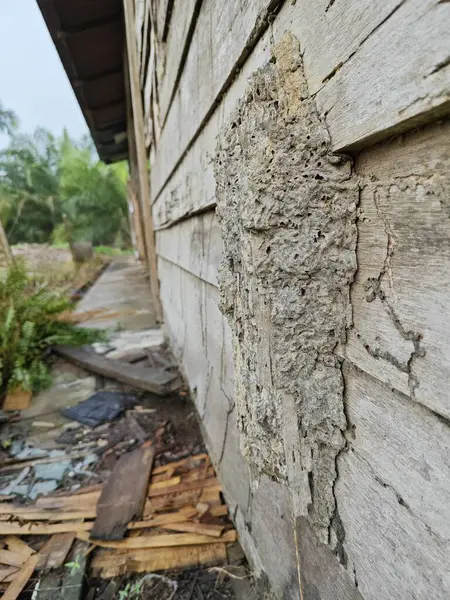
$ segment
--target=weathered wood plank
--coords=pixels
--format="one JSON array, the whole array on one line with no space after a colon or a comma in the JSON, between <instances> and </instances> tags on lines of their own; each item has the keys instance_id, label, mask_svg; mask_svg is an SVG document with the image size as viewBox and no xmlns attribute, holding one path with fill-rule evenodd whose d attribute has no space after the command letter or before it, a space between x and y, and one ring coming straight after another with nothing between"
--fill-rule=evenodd
<instances>
[{"instance_id":1,"label":"weathered wood plank","mask_svg":"<svg viewBox=\"0 0 450 600\"><path fill-rule=\"evenodd\" d=\"M39 553L39 560L36 567L38 570L55 569L63 565L76 537L74 533L59 533L51 536L47 541Z\"/></svg>"},{"instance_id":2,"label":"weathered wood plank","mask_svg":"<svg viewBox=\"0 0 450 600\"><path fill-rule=\"evenodd\" d=\"M134 572L152 572L193 566L225 563L227 559L226 544L222 543L218 543L201 546L193 546L162 548L155 550L150 549L126 551L120 551L102 550L98 551L91 564L94 574L106 578L118 576Z\"/></svg>"},{"instance_id":3,"label":"weathered wood plank","mask_svg":"<svg viewBox=\"0 0 450 600\"><path fill-rule=\"evenodd\" d=\"M221 259L222 249L222 242L220 230L214 211L211 211L182 222L168 229L158 231L156 235L156 243L158 255L188 271L197 277L217 287L217 270Z\"/></svg>"},{"instance_id":4,"label":"weathered wood plank","mask_svg":"<svg viewBox=\"0 0 450 600\"><path fill-rule=\"evenodd\" d=\"M107 548L128 549L162 548L195 545L201 545L214 544L220 541L226 543L231 543L236 541L237 537L235 530L230 530L223 533L220 538L213 537L209 535L202 535L193 533L177 534L164 534L145 536L131 537L120 540L114 541L93 540L96 545ZM81 531L78 536L81 540L89 541L89 534Z\"/></svg>"},{"instance_id":5,"label":"weathered wood plank","mask_svg":"<svg viewBox=\"0 0 450 600\"><path fill-rule=\"evenodd\" d=\"M230 0L225 6L221 0L211 0L202 4L183 71L178 88L179 92L173 102L162 135L154 166L151 173L153 194L156 197L202 124L227 83L231 82L235 70L239 68L256 43L259 37L269 26L269 14L280 4L280 0Z\"/></svg>"},{"instance_id":6,"label":"weathered wood plank","mask_svg":"<svg viewBox=\"0 0 450 600\"><path fill-rule=\"evenodd\" d=\"M388 2L365 2L355 10L341 10L342 3L333 4L324 18L325 6L318 10L305 1L294 3L285 3L273 24L271 34L275 44L288 29L298 37L305 53L305 68L311 91L316 92L318 78L324 77L349 56L348 62L328 81L324 83L317 97L322 112L328 111L331 97L339 97L339 101L327 116L327 123L332 135L332 142L338 148L352 142L339 142L339 129L358 137L359 128L366 128L369 139L373 135L387 135L392 123L405 123L413 115L423 114L424 120L430 120L429 110L437 103L445 102L445 90L449 89L449 67L443 67L427 77L422 76L446 59L450 51L445 45L449 37L440 31L445 26L448 4L440 3L427 12L425 4L419 9L411 0L395 11L398 0ZM199 138L188 153L168 184L170 188L163 203L157 202L154 212L158 226L178 218L190 210L214 203L213 186L196 185L197 178L212 179L207 164L214 152L216 135L221 125L216 121L209 129L209 146L207 150L205 140ZM181 113L181 102L178 97L171 109L176 115L169 115L166 126L172 132L162 136L155 163L157 167L152 174L155 187L153 195L154 200L163 186L161 167L170 171L184 150L178 127L183 127L183 136L195 120L192 116L188 128ZM253 61L252 70L268 60L268 40L262 39L248 60ZM423 53L413 55L409 39L426 36ZM398 94L397 78L401 72L408 83L405 93ZM189 55L181 84L189 77L196 81L197 75L193 72L188 74ZM337 48L325 41L336 36L343 42ZM436 90L436 102L425 93L430 86ZM230 88L220 108L211 118L216 118L228 96L234 94ZM196 105L195 97L190 94L188 103ZM380 24L394 9L394 13L381 27ZM201 35L196 32L192 41L193 45L199 42L195 37ZM409 101L412 107L400 113ZM308 55L310 48L317 48L317 52ZM250 74L246 62L242 70ZM365 18L356 17L361 9ZM330 19L331 10L339 12ZM438 29L433 28L436 20L440 23ZM385 92L389 87L389 103ZM349 103L355 110L346 109ZM304 16L309 15L314 25ZM400 104L395 104L395 93ZM419 101L418 97L425 94L425 98ZM383 82L385 77L390 78L388 83ZM415 19L416 13L424 18ZM166 215L164 205L169 207ZM194 148L198 144L204 148ZM172 127L171 121L178 124Z\"/></svg>"},{"instance_id":7,"label":"weathered wood plank","mask_svg":"<svg viewBox=\"0 0 450 600\"><path fill-rule=\"evenodd\" d=\"M357 257L358 270L351 292L353 311L353 326L344 354L359 367L445 417L449 418L448 385L450 374L450 326L447 316L450 311L450 233L448 227L449 208L444 200L450 193L450 153L447 140L450 133L450 122L446 121L404 136L391 143L382 144L362 154L357 161L357 170L363 178L361 195Z\"/></svg>"},{"instance_id":8,"label":"weathered wood plank","mask_svg":"<svg viewBox=\"0 0 450 600\"><path fill-rule=\"evenodd\" d=\"M254 51L248 58L216 110L203 128L194 144L190 147L185 157L153 205L153 212L155 223L155 228L161 228L198 211L215 206L215 182L213 168L213 158L216 148L216 137L218 132L228 120L235 107L236 102L244 95L248 79L252 72L270 60L270 31L266 31ZM179 105L175 105L171 110L176 110Z\"/></svg>"},{"instance_id":9,"label":"weathered wood plank","mask_svg":"<svg viewBox=\"0 0 450 600\"><path fill-rule=\"evenodd\" d=\"M340 67L338 62L328 76L328 80L318 92L316 97L319 109L325 116L334 149L356 148L410 127L434 119L436 115L448 113L450 109L450 38L448 34L448 24L450 17L450 7L448 3L434 0L409 0L396 3L398 7L386 21L380 20L386 9L370 11L378 14L372 25L372 31ZM335 5L337 14L330 24L328 36L316 37L321 41L309 50L319 57L328 44L329 52L334 51L335 43L329 44L329 38L334 35L340 14L353 11L350 5L342 7L338 1ZM317 11L315 20L307 24L313 30L320 15ZM380 0L372 4L379 5L391 4ZM360 19L359 24L364 23L366 19ZM351 31L350 23L345 29Z\"/></svg>"},{"instance_id":10,"label":"weathered wood plank","mask_svg":"<svg viewBox=\"0 0 450 600\"><path fill-rule=\"evenodd\" d=\"M16 600L26 585L34 571L35 570L38 559L37 555L33 555L28 558L20 570L14 578L13 582L9 586L8 588L2 596L3 600Z\"/></svg>"},{"instance_id":11,"label":"weathered wood plank","mask_svg":"<svg viewBox=\"0 0 450 600\"><path fill-rule=\"evenodd\" d=\"M154 450L152 446L145 444L136 450L122 456L116 464L110 476L101 493L97 506L97 516L91 534L91 539L106 540L119 540L123 538L130 522L139 519L142 515L143 509L147 494L148 486L154 455Z\"/></svg>"},{"instance_id":12,"label":"weathered wood plank","mask_svg":"<svg viewBox=\"0 0 450 600\"><path fill-rule=\"evenodd\" d=\"M450 591L447 560L450 526L448 521L450 461L448 450L450 439L450 429L429 411L362 372L352 368L346 375L346 403L348 416L354 435L349 441L349 451L340 455L338 462L338 477L335 488L338 509L345 535L341 542L357 578L361 594L368 600L386 600L397 597L421 597L445 598ZM370 535L366 534L370 522Z\"/></svg>"},{"instance_id":13,"label":"weathered wood plank","mask_svg":"<svg viewBox=\"0 0 450 600\"><path fill-rule=\"evenodd\" d=\"M95 353L95 352L77 348L59 346L52 349L56 354L92 372L120 381L138 389L143 389L159 395L164 395L178 388L180 383L177 375L171 374L165 371L137 365L130 365L118 360L106 358Z\"/></svg>"},{"instance_id":14,"label":"weathered wood plank","mask_svg":"<svg viewBox=\"0 0 450 600\"><path fill-rule=\"evenodd\" d=\"M190 39L190 33L195 25L195 20L197 16L196 8L199 4L199 0L182 0L184 1L174 3L171 21L171 26L169 29L166 44L167 52L164 73L159 88L159 98L161 114L161 123L165 122L171 99L177 84L185 58L189 49Z\"/></svg>"},{"instance_id":15,"label":"weathered wood plank","mask_svg":"<svg viewBox=\"0 0 450 600\"><path fill-rule=\"evenodd\" d=\"M231 333L228 324L219 309L219 294L217 289L170 262L160 258L158 263L162 286L162 300L173 351L182 364L191 388L195 390L194 398L204 429L211 456L215 464L229 503L241 506L245 515L249 494L249 475L245 461L240 451L233 400L234 388L233 354Z\"/></svg>"}]
</instances>

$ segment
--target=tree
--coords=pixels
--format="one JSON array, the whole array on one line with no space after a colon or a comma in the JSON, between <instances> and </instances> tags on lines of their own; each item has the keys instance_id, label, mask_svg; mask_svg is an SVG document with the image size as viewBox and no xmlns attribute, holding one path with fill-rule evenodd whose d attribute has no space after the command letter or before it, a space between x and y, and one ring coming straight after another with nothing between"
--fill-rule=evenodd
<instances>
[{"instance_id":1,"label":"tree","mask_svg":"<svg viewBox=\"0 0 450 600\"><path fill-rule=\"evenodd\" d=\"M90 241L95 245L111 245L126 247L130 244L126 183L128 173L126 163L108 166L98 159L90 137L84 137L78 142L72 141L66 131L58 139L43 128L38 128L33 135L24 135L15 128L16 119L12 111L0 110L0 127L9 132L10 140L6 149L0 153L0 216L10 243L31 242L44 243L65 241L69 239Z\"/></svg>"},{"instance_id":2,"label":"tree","mask_svg":"<svg viewBox=\"0 0 450 600\"><path fill-rule=\"evenodd\" d=\"M14 112L11 110L4 109L2 104L0 101L0 133L7 133L11 135L13 131L17 126L17 118Z\"/></svg>"}]
</instances>

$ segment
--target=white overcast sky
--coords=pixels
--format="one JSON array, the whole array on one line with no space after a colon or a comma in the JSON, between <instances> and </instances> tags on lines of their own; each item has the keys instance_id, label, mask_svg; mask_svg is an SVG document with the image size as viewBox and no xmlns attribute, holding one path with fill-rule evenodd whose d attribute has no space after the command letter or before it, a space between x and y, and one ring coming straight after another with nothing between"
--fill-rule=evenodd
<instances>
[{"instance_id":1,"label":"white overcast sky","mask_svg":"<svg viewBox=\"0 0 450 600\"><path fill-rule=\"evenodd\" d=\"M31 133L40 125L59 136L65 126L72 138L77 138L88 132L87 127L73 92L35 0L0 0L0 99L4 107L15 111L19 118L21 128L24 132ZM0 144L4 144L5 139L0 139Z\"/></svg>"}]
</instances>

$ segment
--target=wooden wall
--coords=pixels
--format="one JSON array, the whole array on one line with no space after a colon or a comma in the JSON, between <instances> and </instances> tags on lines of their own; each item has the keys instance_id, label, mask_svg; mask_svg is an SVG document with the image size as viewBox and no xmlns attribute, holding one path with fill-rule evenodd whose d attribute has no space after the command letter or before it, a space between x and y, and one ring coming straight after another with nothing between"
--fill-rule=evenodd
<instances>
[{"instance_id":1,"label":"wooden wall","mask_svg":"<svg viewBox=\"0 0 450 600\"><path fill-rule=\"evenodd\" d=\"M346 414L353 432L348 441L348 450L339 457L335 494L343 535L330 543L336 564L303 591L303 599L445 598L450 592L448 562L450 487L449 437L450 311L449 143L450 81L449 3L436 0L295 0L136 0L135 25L145 117L145 136L151 160L150 184L161 296L166 327L193 394L207 440L248 555L257 574L265 572L278 598L299 598L298 547L315 554L307 533L293 524L289 488L264 477L254 480L240 452L233 395L233 354L229 327L218 306L217 268L221 259L222 241L215 214L215 184L213 166L217 135L244 93L249 76L270 60L270 50L289 30L300 42L308 87L329 130L333 149L353 154L360 185L357 256L359 269L351 289L353 323L339 352L344 362ZM305 568L315 572L318 567L305 556Z\"/></svg>"}]
</instances>

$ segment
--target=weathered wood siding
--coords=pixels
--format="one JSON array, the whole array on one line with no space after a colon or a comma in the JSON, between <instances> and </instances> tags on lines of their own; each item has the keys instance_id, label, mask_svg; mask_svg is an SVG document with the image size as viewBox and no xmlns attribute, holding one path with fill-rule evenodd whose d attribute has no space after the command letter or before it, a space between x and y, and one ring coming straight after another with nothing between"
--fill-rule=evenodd
<instances>
[{"instance_id":1,"label":"weathered wood siding","mask_svg":"<svg viewBox=\"0 0 450 600\"><path fill-rule=\"evenodd\" d=\"M257 575L265 574L277 598L303 600L446 598L450 594L449 547L450 465L449 461L450 297L450 124L445 115L450 114L450 3L436 0L323 0L313 3L307 0L136 0L136 44L139 52L147 144L151 159L150 185L161 297L168 335L191 388L208 443L246 551ZM337 454L333 489L335 511L330 523L328 544L320 542L308 517L296 505L291 477L274 481L250 468L240 449L235 402L232 330L219 309L218 270L224 245L215 213L216 191L214 164L218 134L227 126L237 103L244 98L250 76L273 60L272 51L289 32L300 44L308 97L314 98L319 118L329 132L331 149L354 155L353 177L358 188L356 274L349 291L351 309L345 336L335 351L342 365L344 411L347 422L344 449Z\"/></svg>"}]
</instances>

